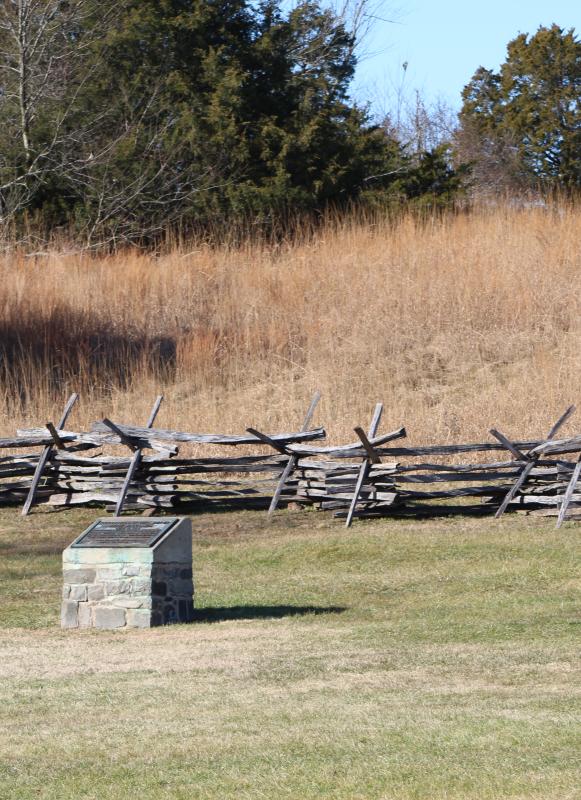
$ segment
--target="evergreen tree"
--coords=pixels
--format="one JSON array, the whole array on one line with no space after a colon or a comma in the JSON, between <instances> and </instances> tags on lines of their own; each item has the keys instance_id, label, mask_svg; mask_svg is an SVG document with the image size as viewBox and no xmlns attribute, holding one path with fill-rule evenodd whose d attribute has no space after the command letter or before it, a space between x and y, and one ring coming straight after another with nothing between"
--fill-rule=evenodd
<instances>
[{"instance_id":1,"label":"evergreen tree","mask_svg":"<svg viewBox=\"0 0 581 800\"><path fill-rule=\"evenodd\" d=\"M573 29L566 31L555 24L548 28L541 27L533 37L523 33L509 43L507 56L498 73L480 67L464 90L461 115L460 145L479 165L481 172L507 176L509 184L531 185L536 184L573 189L581 187L581 44Z\"/></svg>"},{"instance_id":2,"label":"evergreen tree","mask_svg":"<svg viewBox=\"0 0 581 800\"><path fill-rule=\"evenodd\" d=\"M169 0L163 3L140 1L128 9L122 26L111 37L104 54L111 71L104 92L115 86L115 94L134 98L148 83L157 96L150 113L167 121L166 146L182 145L179 160L183 174L191 176L192 191L183 212L197 223L231 214L269 217L278 213L318 209L329 201L345 201L361 192L367 172L393 157L394 148L380 130L368 125L365 113L349 102L348 89L355 67L353 40L336 17L317 2L305 1L284 15L277 0L265 0L256 8L243 0L204 2Z\"/></svg>"}]
</instances>

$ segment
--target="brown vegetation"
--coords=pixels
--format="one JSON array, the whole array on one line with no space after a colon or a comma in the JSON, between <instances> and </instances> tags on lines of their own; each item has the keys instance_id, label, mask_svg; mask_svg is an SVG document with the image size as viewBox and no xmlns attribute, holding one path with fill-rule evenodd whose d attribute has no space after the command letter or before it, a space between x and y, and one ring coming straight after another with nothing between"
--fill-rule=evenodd
<instances>
[{"instance_id":1,"label":"brown vegetation","mask_svg":"<svg viewBox=\"0 0 581 800\"><path fill-rule=\"evenodd\" d=\"M562 205L555 207L516 208L508 206L422 220L409 215L398 222L349 220L330 222L316 235L275 247L251 242L238 247L175 246L158 256L135 251L107 256L53 252L44 256L4 255L0 260L0 428L7 433L19 425L56 418L69 390L79 390L84 400L71 419L74 428L104 413L121 421L144 422L156 392L162 389L167 399L159 418L159 426L235 433L252 424L285 429L299 424L315 387L324 392L319 419L328 424L331 438L348 437L354 424L366 423L376 399L385 402L384 426L406 425L413 441L449 441L484 436L492 422L514 435L542 435L568 404L581 398L581 293L581 209Z\"/></svg>"}]
</instances>

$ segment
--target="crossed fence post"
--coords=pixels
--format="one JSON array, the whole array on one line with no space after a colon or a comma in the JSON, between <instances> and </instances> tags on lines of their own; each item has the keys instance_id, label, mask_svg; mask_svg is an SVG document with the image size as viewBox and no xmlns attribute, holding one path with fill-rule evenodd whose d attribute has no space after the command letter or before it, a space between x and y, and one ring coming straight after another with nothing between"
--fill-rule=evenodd
<instances>
[{"instance_id":1,"label":"crossed fence post","mask_svg":"<svg viewBox=\"0 0 581 800\"><path fill-rule=\"evenodd\" d=\"M524 461L524 466L516 481L507 493L495 514L495 518L499 518L502 516L517 493L524 485L533 469L537 464L540 454L531 451L524 453L510 440L506 436L496 429L491 429L490 433L513 454L517 461ZM572 404L556 422L548 433L547 440L550 441L562 426L570 417L577 408Z\"/></svg>"},{"instance_id":2,"label":"crossed fence post","mask_svg":"<svg viewBox=\"0 0 581 800\"><path fill-rule=\"evenodd\" d=\"M78 398L78 393L72 393L65 406L56 430L51 422L45 424L53 439L53 443L46 445L41 453L34 473L29 491L21 512L23 516L28 515L35 499L36 492L52 450L55 446L60 449L64 449L64 444L58 433L58 430L62 430Z\"/></svg>"},{"instance_id":3,"label":"crossed fence post","mask_svg":"<svg viewBox=\"0 0 581 800\"><path fill-rule=\"evenodd\" d=\"M131 449L133 453L115 508L115 516L120 516L133 477L141 462L142 454L142 449L137 446L131 437L126 435L117 425L107 418L104 418L103 423L118 436L123 443ZM159 395L156 399L146 425L146 428L151 428L156 418L161 404L163 400L163 395Z\"/></svg>"}]
</instances>

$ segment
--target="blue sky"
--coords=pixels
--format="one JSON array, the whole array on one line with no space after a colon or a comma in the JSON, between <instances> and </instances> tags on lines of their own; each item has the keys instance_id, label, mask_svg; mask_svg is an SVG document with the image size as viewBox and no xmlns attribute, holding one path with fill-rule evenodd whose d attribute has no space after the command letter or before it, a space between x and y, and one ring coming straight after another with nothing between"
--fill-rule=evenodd
<instances>
[{"instance_id":1,"label":"blue sky","mask_svg":"<svg viewBox=\"0 0 581 800\"><path fill-rule=\"evenodd\" d=\"M396 25L375 20L374 29L365 46L368 55L360 61L353 93L361 101L370 102L376 113L381 114L391 107L398 92L410 95L417 89L428 99L433 101L438 97L459 108L461 90L479 66L496 69L505 58L506 44L520 32L534 33L540 25L549 25L554 22L566 29L573 27L581 38L581 0L531 0L512 2L508 0L492 0L476 3L458 0L401 0L400 4L387 0L381 15L396 20ZM408 66L405 72L402 66L406 61Z\"/></svg>"}]
</instances>

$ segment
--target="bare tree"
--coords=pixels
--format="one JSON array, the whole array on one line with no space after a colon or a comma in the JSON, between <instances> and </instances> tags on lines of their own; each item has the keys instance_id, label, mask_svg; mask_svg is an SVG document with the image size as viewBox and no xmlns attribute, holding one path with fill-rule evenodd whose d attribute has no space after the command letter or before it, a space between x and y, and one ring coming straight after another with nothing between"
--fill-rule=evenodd
<instances>
[{"instance_id":1,"label":"bare tree","mask_svg":"<svg viewBox=\"0 0 581 800\"><path fill-rule=\"evenodd\" d=\"M32 203L40 187L58 172L62 174L69 168L71 159L78 158L79 142L96 123L95 115L82 121L78 117L77 99L83 87L98 67L98 62L90 51L107 30L115 11L115 3L108 0L98 3L87 0L4 0L0 6L0 114L4 124L0 134L0 218L5 228Z\"/></svg>"},{"instance_id":2,"label":"bare tree","mask_svg":"<svg viewBox=\"0 0 581 800\"><path fill-rule=\"evenodd\" d=\"M171 222L182 212L186 201L203 188L211 187L216 176L199 174L185 163L179 145L168 145L173 118L156 104L159 86L151 84L133 96L102 97L96 107L88 103L84 93L102 67L97 50L123 8L123 0L4 0L0 6L0 116L4 123L0 135L0 220L5 231L31 207L47 185L52 197L65 194L67 202L76 202L81 210L77 220L77 234L86 247L149 236Z\"/></svg>"},{"instance_id":3,"label":"bare tree","mask_svg":"<svg viewBox=\"0 0 581 800\"><path fill-rule=\"evenodd\" d=\"M454 141L455 156L458 163L469 163L471 167L471 193L474 197L489 198L505 194L513 197L526 195L532 192L530 183L523 171L519 156L518 141L513 139L507 131L493 138L485 136L468 120L464 120L455 132Z\"/></svg>"},{"instance_id":4,"label":"bare tree","mask_svg":"<svg viewBox=\"0 0 581 800\"><path fill-rule=\"evenodd\" d=\"M390 17L397 15L389 10L392 6L384 0L326 0L320 5L326 14L326 21L314 36L305 38L301 44L303 51L300 60L314 68L328 58L334 38L340 25L351 39L349 56L360 60L366 56L366 47L372 32L379 21L394 24L398 21ZM303 0L293 0L288 6L291 12L306 9L308 4Z\"/></svg>"},{"instance_id":5,"label":"bare tree","mask_svg":"<svg viewBox=\"0 0 581 800\"><path fill-rule=\"evenodd\" d=\"M73 151L79 139L78 126L73 133L68 123L76 112L75 101L80 90L97 66L96 60L87 57L90 49L105 32L115 11L115 3L102 2L98 4L84 0L4 0L0 6L0 111L4 127L2 134L4 145L0 151L0 201L2 214L5 220L26 206L35 188L58 164L62 165L64 153Z\"/></svg>"},{"instance_id":6,"label":"bare tree","mask_svg":"<svg viewBox=\"0 0 581 800\"><path fill-rule=\"evenodd\" d=\"M330 0L329 5L353 37L359 59L366 55L366 47L373 31L379 23L398 24L399 9L384 0Z\"/></svg>"},{"instance_id":7,"label":"bare tree","mask_svg":"<svg viewBox=\"0 0 581 800\"><path fill-rule=\"evenodd\" d=\"M455 139L458 125L457 111L442 98L430 101L417 89L412 92L405 91L404 84L396 87L395 96L388 99L390 110L385 113L382 124L389 135L401 144L409 155L415 158L444 144L452 144ZM405 76L407 64L403 64L403 72Z\"/></svg>"},{"instance_id":8,"label":"bare tree","mask_svg":"<svg viewBox=\"0 0 581 800\"><path fill-rule=\"evenodd\" d=\"M189 160L183 146L178 143L168 145L174 119L155 108L155 91L140 103L134 100L135 106L141 109L115 135L106 137L89 158L69 163L68 182L83 199L83 220L77 231L85 247L99 247L133 242L154 240L180 219L188 205L199 192L212 190L223 184L216 175L216 170L208 168L201 170ZM135 158L128 157L128 150L133 146L135 150Z\"/></svg>"}]
</instances>

